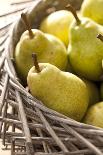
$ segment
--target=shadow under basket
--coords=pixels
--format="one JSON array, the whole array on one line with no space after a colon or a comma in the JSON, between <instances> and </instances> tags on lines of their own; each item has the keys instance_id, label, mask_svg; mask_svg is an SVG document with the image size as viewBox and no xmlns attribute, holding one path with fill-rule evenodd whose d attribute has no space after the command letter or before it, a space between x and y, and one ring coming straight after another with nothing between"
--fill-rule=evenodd
<instances>
[{"instance_id":1,"label":"shadow under basket","mask_svg":"<svg viewBox=\"0 0 103 155\"><path fill-rule=\"evenodd\" d=\"M103 129L98 128L78 122L67 117L44 106L42 102L33 97L20 83L16 73L15 68L13 64L13 60L12 60L15 47L20 38L21 34L25 31L25 26L20 17L13 26L9 39L7 42L5 66L7 72L5 72L5 80L4 84L5 100L4 106L0 110L2 113L2 117L0 117L2 121L2 128L1 137L3 140L4 144L11 146L11 154L14 155L72 155L86 155L84 154L93 155L103 155ZM28 9L27 12L32 28L38 28L39 25L42 19L50 13L53 9L58 10L65 9L66 4L70 3L77 9L79 9L82 2L82 0L35 0L33 7ZM11 127L9 131L9 126Z\"/></svg>"}]
</instances>

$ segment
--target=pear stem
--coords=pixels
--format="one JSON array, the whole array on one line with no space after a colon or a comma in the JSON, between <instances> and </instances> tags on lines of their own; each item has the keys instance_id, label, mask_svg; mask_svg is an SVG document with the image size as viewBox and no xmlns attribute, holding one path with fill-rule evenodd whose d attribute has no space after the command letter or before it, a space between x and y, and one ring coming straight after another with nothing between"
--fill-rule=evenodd
<instances>
[{"instance_id":1,"label":"pear stem","mask_svg":"<svg viewBox=\"0 0 103 155\"><path fill-rule=\"evenodd\" d=\"M78 26L81 22L78 16L77 15L76 11L69 3L66 7L73 15L77 22L77 24Z\"/></svg>"},{"instance_id":2,"label":"pear stem","mask_svg":"<svg viewBox=\"0 0 103 155\"><path fill-rule=\"evenodd\" d=\"M32 53L32 57L35 68L38 74L39 73L41 72L38 62L37 58L37 54L36 53Z\"/></svg>"},{"instance_id":3,"label":"pear stem","mask_svg":"<svg viewBox=\"0 0 103 155\"><path fill-rule=\"evenodd\" d=\"M99 34L97 36L98 40L99 38L103 43L103 35Z\"/></svg>"},{"instance_id":4,"label":"pear stem","mask_svg":"<svg viewBox=\"0 0 103 155\"><path fill-rule=\"evenodd\" d=\"M23 20L25 24L28 31L29 31L29 35L31 39L35 36L34 35L31 29L30 23L29 22L27 18L27 16L24 12L23 14L22 12L21 17Z\"/></svg>"}]
</instances>

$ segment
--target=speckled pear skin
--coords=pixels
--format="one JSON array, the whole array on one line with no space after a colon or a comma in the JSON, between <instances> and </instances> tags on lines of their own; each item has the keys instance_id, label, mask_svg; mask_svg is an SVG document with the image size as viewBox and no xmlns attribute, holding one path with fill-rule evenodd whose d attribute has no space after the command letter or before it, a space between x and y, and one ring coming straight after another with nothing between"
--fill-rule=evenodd
<instances>
[{"instance_id":1,"label":"speckled pear skin","mask_svg":"<svg viewBox=\"0 0 103 155\"><path fill-rule=\"evenodd\" d=\"M97 22L98 23L103 25L103 0L84 0L84 1L81 7L81 14L86 17L88 17Z\"/></svg>"},{"instance_id":2,"label":"speckled pear skin","mask_svg":"<svg viewBox=\"0 0 103 155\"><path fill-rule=\"evenodd\" d=\"M100 102L96 103L97 104L91 106L88 110L85 117L84 118L83 122L87 124L93 125L99 127L103 128L103 102Z\"/></svg>"},{"instance_id":3,"label":"speckled pear skin","mask_svg":"<svg viewBox=\"0 0 103 155\"><path fill-rule=\"evenodd\" d=\"M55 65L62 70L66 70L65 69L67 65L68 58L67 57L67 51L64 45L59 39L54 36L48 34L44 34L44 33L36 29L33 29L34 38L32 39L30 39L28 32L29 31L25 31L22 35L19 42L18 43L15 50L15 59L16 69L19 76L23 81L26 81L28 72L29 70L33 65L32 61L32 57L31 56L33 52L37 53L39 63L40 62L45 62L50 63L54 65Z\"/></svg>"},{"instance_id":4,"label":"speckled pear skin","mask_svg":"<svg viewBox=\"0 0 103 155\"><path fill-rule=\"evenodd\" d=\"M39 64L41 71L40 73L36 73L35 67L32 67L29 72L28 75L27 80L28 86L30 90L31 94L43 102L46 106L59 112L73 119L80 121L83 117L86 111L88 106L89 98L86 85L85 84L81 79L71 73L67 72L63 72L53 65L46 63L39 63Z\"/></svg>"},{"instance_id":5,"label":"speckled pear skin","mask_svg":"<svg viewBox=\"0 0 103 155\"><path fill-rule=\"evenodd\" d=\"M100 96L99 89L95 83L91 81L86 79L82 79L85 83L86 84L89 95L89 106L93 105L94 104L95 104L100 101Z\"/></svg>"},{"instance_id":6,"label":"speckled pear skin","mask_svg":"<svg viewBox=\"0 0 103 155\"><path fill-rule=\"evenodd\" d=\"M90 19L88 18L84 18L82 17L80 18L81 22L78 26L75 20L73 22L71 25L70 30L70 43L68 47L69 56L69 60L72 67L76 73L82 77L86 78L87 79L95 81L99 81L101 79L101 75L103 74L102 64L103 54L103 44L100 40L96 38L98 33L103 34L103 27L96 23Z\"/></svg>"},{"instance_id":7,"label":"speckled pear skin","mask_svg":"<svg viewBox=\"0 0 103 155\"><path fill-rule=\"evenodd\" d=\"M73 19L73 16L69 11L65 10L59 10L61 11L57 11L52 13L43 20L40 25L40 30L44 31L43 32L52 34L59 38L66 46L67 48L69 41L69 28L71 23Z\"/></svg>"}]
</instances>

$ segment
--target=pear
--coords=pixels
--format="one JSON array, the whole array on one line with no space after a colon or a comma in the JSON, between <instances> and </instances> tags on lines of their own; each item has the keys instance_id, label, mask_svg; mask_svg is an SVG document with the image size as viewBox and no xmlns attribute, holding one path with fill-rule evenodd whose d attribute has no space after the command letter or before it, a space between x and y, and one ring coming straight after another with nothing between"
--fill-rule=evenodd
<instances>
[{"instance_id":1,"label":"pear","mask_svg":"<svg viewBox=\"0 0 103 155\"><path fill-rule=\"evenodd\" d=\"M85 17L89 17L90 18L96 22L103 25L103 0L84 0L83 4L82 2L81 10L81 14Z\"/></svg>"},{"instance_id":2,"label":"pear","mask_svg":"<svg viewBox=\"0 0 103 155\"><path fill-rule=\"evenodd\" d=\"M67 65L68 60L67 56L68 54L66 49L63 43L56 37L52 35L41 32L40 30L34 29L31 30L30 26L27 20L27 18L25 14L22 14L22 18L24 21L26 25L28 30L25 31L22 35L19 42L18 43L15 50L15 59L16 69L19 76L22 80L26 82L27 76L29 70L33 65L31 61L31 55L34 50L37 54L38 52L38 61L41 62L45 62L50 63L56 66L62 70L66 70L65 69Z\"/></svg>"},{"instance_id":3,"label":"pear","mask_svg":"<svg viewBox=\"0 0 103 155\"><path fill-rule=\"evenodd\" d=\"M97 104L91 106L88 110L85 117L84 118L83 122L87 124L88 124L99 127L103 128L103 102L100 102L96 103Z\"/></svg>"},{"instance_id":4,"label":"pear","mask_svg":"<svg viewBox=\"0 0 103 155\"><path fill-rule=\"evenodd\" d=\"M99 89L95 83L86 79L82 78L82 79L85 83L86 84L89 96L89 106L90 106L98 102L99 102L100 98L99 91Z\"/></svg>"},{"instance_id":5,"label":"pear","mask_svg":"<svg viewBox=\"0 0 103 155\"><path fill-rule=\"evenodd\" d=\"M40 28L40 30L44 31L43 32L52 34L59 38L66 46L68 46L69 40L69 28L71 23L73 19L73 17L69 11L65 10L58 10L60 11L56 11L47 16L41 23Z\"/></svg>"},{"instance_id":6,"label":"pear","mask_svg":"<svg viewBox=\"0 0 103 155\"><path fill-rule=\"evenodd\" d=\"M89 100L88 92L85 84L81 79L71 73L62 71L55 66L51 64L47 63L37 63L37 59L35 54L33 54L34 62L34 66L30 70L28 74L27 79L28 86L32 95L43 102L47 107L52 109L65 115L70 117L71 118L76 120L79 121L82 119L87 109Z\"/></svg>"},{"instance_id":7,"label":"pear","mask_svg":"<svg viewBox=\"0 0 103 155\"><path fill-rule=\"evenodd\" d=\"M103 72L102 68L103 50L103 44L100 40L96 38L97 34L99 33L103 34L103 27L95 22L88 18L82 17L79 18L77 15L75 10L70 6L68 6L68 8L72 13L74 16L76 20L73 20L70 27L70 42L68 48L69 56L69 60L72 67L75 72L79 75L85 78L90 80L97 81L101 80L101 77Z\"/></svg>"}]
</instances>

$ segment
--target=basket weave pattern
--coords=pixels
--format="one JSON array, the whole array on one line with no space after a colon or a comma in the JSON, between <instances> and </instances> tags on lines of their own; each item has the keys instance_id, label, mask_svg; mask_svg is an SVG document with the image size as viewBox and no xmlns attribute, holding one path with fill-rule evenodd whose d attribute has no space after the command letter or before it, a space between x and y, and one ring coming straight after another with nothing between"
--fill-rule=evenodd
<instances>
[{"instance_id":1,"label":"basket weave pattern","mask_svg":"<svg viewBox=\"0 0 103 155\"><path fill-rule=\"evenodd\" d=\"M6 43L7 47L2 57L2 61L0 63L0 73L2 73L0 77L0 91L1 95L0 100L1 98L0 105L0 119L1 123L0 126L1 136L4 145L11 145L11 154L14 155L73 155L86 155L84 154L93 155L103 155L103 129L98 128L75 121L67 117L44 106L42 102L33 97L20 83L15 71L13 57L14 50L17 43L21 35L25 31L25 27L20 17L14 25L10 34L10 36ZM33 28L38 28L41 21L44 17L54 9L58 10L60 9L64 9L68 2L72 3L78 10L82 1L80 0L70 0L72 1L66 0L36 0L33 5L33 7L28 10L27 14L30 20L30 22Z\"/></svg>"}]
</instances>

